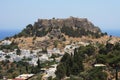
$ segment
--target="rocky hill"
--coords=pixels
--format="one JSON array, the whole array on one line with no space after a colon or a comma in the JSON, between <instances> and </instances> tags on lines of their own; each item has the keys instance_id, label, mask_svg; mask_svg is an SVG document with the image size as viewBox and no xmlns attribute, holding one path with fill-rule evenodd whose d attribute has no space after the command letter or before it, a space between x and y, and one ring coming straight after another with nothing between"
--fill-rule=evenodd
<instances>
[{"instance_id":1,"label":"rocky hill","mask_svg":"<svg viewBox=\"0 0 120 80\"><path fill-rule=\"evenodd\" d=\"M33 48L34 46L34 48L38 47L36 48L43 47L56 47L55 45L59 46L60 48L69 42L74 41L81 41L81 40L85 41L89 39L97 39L105 36L106 35L108 34L106 33L102 33L100 29L100 28L97 27L93 25L90 21L85 18L80 18L72 17L68 17L70 18L62 19L54 19L56 18L50 19L37 19L39 20L32 25L32 24L27 25L26 28L25 28L18 34L16 35L11 39L18 43L21 48Z\"/></svg>"},{"instance_id":2,"label":"rocky hill","mask_svg":"<svg viewBox=\"0 0 120 80\"><path fill-rule=\"evenodd\" d=\"M38 21L33 24L35 25L28 24L30 25L27 25L25 29L21 30L23 31L16 36L22 37L20 36L31 37L31 36L42 37L47 35L51 38L57 38L55 37L59 38L59 39L64 37L63 34L67 35L71 37L78 37L87 36L91 36L97 38L102 37L100 36L104 35L99 28L95 26L89 21L85 18L81 18L69 17L71 18L61 19L54 19L56 18L50 19L38 19Z\"/></svg>"}]
</instances>

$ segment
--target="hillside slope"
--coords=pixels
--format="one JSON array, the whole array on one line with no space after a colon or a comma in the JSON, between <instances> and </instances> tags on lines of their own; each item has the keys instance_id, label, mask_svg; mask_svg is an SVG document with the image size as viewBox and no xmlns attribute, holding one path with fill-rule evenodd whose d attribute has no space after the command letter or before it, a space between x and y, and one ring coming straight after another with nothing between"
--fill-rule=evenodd
<instances>
[{"instance_id":1,"label":"hillside slope","mask_svg":"<svg viewBox=\"0 0 120 80\"><path fill-rule=\"evenodd\" d=\"M50 48L56 47L55 45L56 43L60 45L57 46L60 48L66 44L71 41L79 41L83 40L83 41L87 41L87 39L98 39L105 36L106 35L108 34L106 33L102 33L100 29L100 28L97 27L93 25L90 21L85 18L81 18L69 17L71 18L61 19L54 19L56 18L50 19L38 19L38 21L33 24L35 25L30 24L25 27L27 28L25 28L18 34L14 36L13 36L12 40L16 41L22 49L23 48L31 48L48 47L52 47ZM84 39L85 37L85 40Z\"/></svg>"}]
</instances>

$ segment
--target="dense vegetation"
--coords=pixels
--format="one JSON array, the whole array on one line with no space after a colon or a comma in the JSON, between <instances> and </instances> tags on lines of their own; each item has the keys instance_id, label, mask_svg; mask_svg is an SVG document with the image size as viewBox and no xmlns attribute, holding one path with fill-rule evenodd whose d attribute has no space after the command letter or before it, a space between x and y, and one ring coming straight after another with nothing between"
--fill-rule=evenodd
<instances>
[{"instance_id":1,"label":"dense vegetation","mask_svg":"<svg viewBox=\"0 0 120 80\"><path fill-rule=\"evenodd\" d=\"M25 73L23 74L28 73L36 73L40 72L40 65L35 67L30 65L26 62L25 61L13 62L9 62L9 60L5 60L7 61L1 61L0 64L0 73L3 73L1 74L0 75L0 79L2 79L4 75L5 76L8 78L14 78L18 76L19 75ZM40 64L40 62L37 63ZM39 60L38 59L38 61L39 61Z\"/></svg>"},{"instance_id":2,"label":"dense vegetation","mask_svg":"<svg viewBox=\"0 0 120 80\"><path fill-rule=\"evenodd\" d=\"M71 80L75 78L79 78L76 80L107 80L108 74L106 73L110 71L114 74L115 74L114 71L115 67L120 67L120 43L117 43L113 45L114 44L108 43L106 45L100 44L95 45L97 46L91 45L93 44L86 46L82 46L74 50L74 54L71 54L65 53L61 60L60 64L57 66L56 77L59 80L65 78L66 76L71 78L69 79ZM103 67L94 67L94 64L105 64L107 69L106 69ZM88 70L86 67L85 63L87 63ZM91 63L89 65L89 62L93 62Z\"/></svg>"},{"instance_id":3,"label":"dense vegetation","mask_svg":"<svg viewBox=\"0 0 120 80\"><path fill-rule=\"evenodd\" d=\"M28 62L24 59L20 60L22 61L16 62L10 62L9 60L3 61L0 62L0 73L3 73L1 74L0 75L0 79L2 79L4 75L5 76L8 78L14 78L21 74L29 73L32 74L30 73L37 74L41 72L41 68L46 68L44 67L48 68L52 65L56 63L55 61L47 61L43 63L42 64L38 58L37 62L37 66L29 65L31 64L27 63ZM42 75L36 75L36 77L40 77ZM37 80L39 79L34 79Z\"/></svg>"},{"instance_id":4,"label":"dense vegetation","mask_svg":"<svg viewBox=\"0 0 120 80\"><path fill-rule=\"evenodd\" d=\"M45 29L47 28L40 28L43 26L39 27L39 24L36 23L34 26L30 24L26 26L26 28L22 30L19 34L14 36L15 37L23 37L21 36L28 37L35 36L40 37L44 36L49 32L51 31L51 28Z\"/></svg>"},{"instance_id":5,"label":"dense vegetation","mask_svg":"<svg viewBox=\"0 0 120 80\"><path fill-rule=\"evenodd\" d=\"M70 36L71 37L78 37L87 36L95 38L99 38L104 35L108 35L106 33L96 32L95 33L91 31L87 30L87 31L83 28L73 29L73 27L69 27L65 26L61 28L61 32L65 34L66 35Z\"/></svg>"},{"instance_id":6,"label":"dense vegetation","mask_svg":"<svg viewBox=\"0 0 120 80\"><path fill-rule=\"evenodd\" d=\"M13 42L9 45L0 45L0 50L9 50L13 51L14 49L18 49L18 45L15 43Z\"/></svg>"},{"instance_id":7,"label":"dense vegetation","mask_svg":"<svg viewBox=\"0 0 120 80\"><path fill-rule=\"evenodd\" d=\"M115 45L109 43L106 45L101 45L99 52L99 54L97 56L96 62L98 63L109 64L110 66L119 65L120 65L120 61L119 63L120 59L120 43L116 43Z\"/></svg>"}]
</instances>

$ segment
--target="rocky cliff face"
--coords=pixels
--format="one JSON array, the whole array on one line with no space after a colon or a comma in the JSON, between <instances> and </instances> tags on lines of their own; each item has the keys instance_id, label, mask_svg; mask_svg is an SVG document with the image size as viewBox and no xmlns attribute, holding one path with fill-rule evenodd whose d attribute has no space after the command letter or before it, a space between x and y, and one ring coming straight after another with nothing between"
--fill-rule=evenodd
<instances>
[{"instance_id":1,"label":"rocky cliff face","mask_svg":"<svg viewBox=\"0 0 120 80\"><path fill-rule=\"evenodd\" d=\"M37 21L36 24L39 24L39 28L40 26L49 27L56 28L57 27L61 28L67 26L67 27L80 28L85 28L83 29L88 30L94 32L100 32L100 29L92 24L92 23L85 18L81 18L69 17L71 18L61 19L48 19L50 20L44 19L38 19L38 23Z\"/></svg>"}]
</instances>

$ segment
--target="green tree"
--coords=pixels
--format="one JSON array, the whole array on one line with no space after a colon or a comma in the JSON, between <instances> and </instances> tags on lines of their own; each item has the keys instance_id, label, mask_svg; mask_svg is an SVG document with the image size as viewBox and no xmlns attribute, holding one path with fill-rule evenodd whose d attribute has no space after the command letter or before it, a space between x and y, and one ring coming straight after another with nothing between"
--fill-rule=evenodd
<instances>
[{"instance_id":1,"label":"green tree","mask_svg":"<svg viewBox=\"0 0 120 80\"><path fill-rule=\"evenodd\" d=\"M9 59L11 57L8 55L6 55L5 58Z\"/></svg>"},{"instance_id":2,"label":"green tree","mask_svg":"<svg viewBox=\"0 0 120 80\"><path fill-rule=\"evenodd\" d=\"M12 78L14 78L18 76L20 74L16 71L15 70L12 74Z\"/></svg>"},{"instance_id":3,"label":"green tree","mask_svg":"<svg viewBox=\"0 0 120 80\"><path fill-rule=\"evenodd\" d=\"M78 71L81 72L85 69L83 67L83 63L82 63L84 58L81 56L83 56L83 52L82 52L77 49L75 49L74 52L74 56L73 57L74 63L76 63L79 68Z\"/></svg>"},{"instance_id":4,"label":"green tree","mask_svg":"<svg viewBox=\"0 0 120 80\"><path fill-rule=\"evenodd\" d=\"M52 76L51 76L47 78L49 79L47 80L52 80Z\"/></svg>"},{"instance_id":5,"label":"green tree","mask_svg":"<svg viewBox=\"0 0 120 80\"><path fill-rule=\"evenodd\" d=\"M94 54L95 54L95 50L94 46L90 45L89 45L85 47L87 48L86 49L85 54L86 52L88 56L90 56Z\"/></svg>"},{"instance_id":6,"label":"green tree","mask_svg":"<svg viewBox=\"0 0 120 80\"><path fill-rule=\"evenodd\" d=\"M110 43L107 43L106 46L106 52L108 53L113 50L114 45Z\"/></svg>"},{"instance_id":7,"label":"green tree","mask_svg":"<svg viewBox=\"0 0 120 80\"><path fill-rule=\"evenodd\" d=\"M26 67L26 71L28 74L29 69L27 65Z\"/></svg>"},{"instance_id":8,"label":"green tree","mask_svg":"<svg viewBox=\"0 0 120 80\"><path fill-rule=\"evenodd\" d=\"M65 53L62 58L61 61L62 62L66 62L66 60L70 58L70 54L66 53Z\"/></svg>"},{"instance_id":9,"label":"green tree","mask_svg":"<svg viewBox=\"0 0 120 80\"><path fill-rule=\"evenodd\" d=\"M113 50L120 50L120 43L118 42L117 42L114 47Z\"/></svg>"},{"instance_id":10,"label":"green tree","mask_svg":"<svg viewBox=\"0 0 120 80\"><path fill-rule=\"evenodd\" d=\"M21 52L19 48L16 50L16 54L18 55L21 55Z\"/></svg>"},{"instance_id":11,"label":"green tree","mask_svg":"<svg viewBox=\"0 0 120 80\"><path fill-rule=\"evenodd\" d=\"M97 54L96 61L96 62L100 64L100 63L105 64L106 62L106 55L100 54L98 56Z\"/></svg>"},{"instance_id":12,"label":"green tree","mask_svg":"<svg viewBox=\"0 0 120 80\"><path fill-rule=\"evenodd\" d=\"M38 57L37 63L37 67L40 68L41 68L40 59Z\"/></svg>"},{"instance_id":13,"label":"green tree","mask_svg":"<svg viewBox=\"0 0 120 80\"><path fill-rule=\"evenodd\" d=\"M58 41L56 41L58 40L54 41L54 47L56 48L58 45Z\"/></svg>"},{"instance_id":14,"label":"green tree","mask_svg":"<svg viewBox=\"0 0 120 80\"><path fill-rule=\"evenodd\" d=\"M107 80L107 73L103 72L101 67L95 67L89 71L88 78L87 80Z\"/></svg>"},{"instance_id":15,"label":"green tree","mask_svg":"<svg viewBox=\"0 0 120 80\"><path fill-rule=\"evenodd\" d=\"M51 59L52 57L55 63L55 61L56 55L54 54L52 54Z\"/></svg>"},{"instance_id":16,"label":"green tree","mask_svg":"<svg viewBox=\"0 0 120 80\"><path fill-rule=\"evenodd\" d=\"M80 73L79 70L79 66L75 63L73 63L72 69L71 73L72 71L72 75L78 75Z\"/></svg>"},{"instance_id":17,"label":"green tree","mask_svg":"<svg viewBox=\"0 0 120 80\"><path fill-rule=\"evenodd\" d=\"M57 71L55 73L57 78L60 80L66 76L66 70L63 63L60 63L57 67Z\"/></svg>"}]
</instances>

